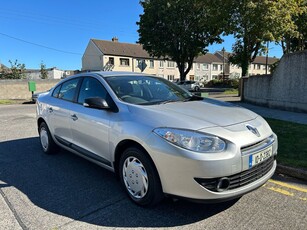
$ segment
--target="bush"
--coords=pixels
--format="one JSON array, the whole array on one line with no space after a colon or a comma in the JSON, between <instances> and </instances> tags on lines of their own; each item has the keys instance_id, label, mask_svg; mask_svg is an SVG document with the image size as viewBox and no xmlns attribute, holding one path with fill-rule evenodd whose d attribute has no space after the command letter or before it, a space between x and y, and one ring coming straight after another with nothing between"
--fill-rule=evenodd
<instances>
[{"instance_id":1,"label":"bush","mask_svg":"<svg viewBox=\"0 0 307 230\"><path fill-rule=\"evenodd\" d=\"M224 80L220 80L214 79L210 81L204 86L207 87L212 87L229 88L233 88L238 89L239 87L239 80L237 79L229 79L222 81Z\"/></svg>"}]
</instances>

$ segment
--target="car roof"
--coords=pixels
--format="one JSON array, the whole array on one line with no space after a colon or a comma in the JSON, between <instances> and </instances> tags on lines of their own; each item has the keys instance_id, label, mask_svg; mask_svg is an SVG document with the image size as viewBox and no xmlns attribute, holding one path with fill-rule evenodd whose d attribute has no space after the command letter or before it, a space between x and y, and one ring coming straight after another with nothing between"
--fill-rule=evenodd
<instances>
[{"instance_id":1,"label":"car roof","mask_svg":"<svg viewBox=\"0 0 307 230\"><path fill-rule=\"evenodd\" d=\"M142 73L133 72L115 71L94 71L92 72L87 72L79 73L75 75L70 76L57 83L53 88L54 88L66 81L76 78L80 77L93 76L105 78L112 77L130 76L137 77L146 76L156 78L160 78L158 76Z\"/></svg>"},{"instance_id":2,"label":"car roof","mask_svg":"<svg viewBox=\"0 0 307 230\"><path fill-rule=\"evenodd\" d=\"M92 73L100 75L101 77L105 77L122 76L149 76L156 77L153 75L151 75L143 73L132 72L116 71L100 71L96 72L90 72Z\"/></svg>"}]
</instances>

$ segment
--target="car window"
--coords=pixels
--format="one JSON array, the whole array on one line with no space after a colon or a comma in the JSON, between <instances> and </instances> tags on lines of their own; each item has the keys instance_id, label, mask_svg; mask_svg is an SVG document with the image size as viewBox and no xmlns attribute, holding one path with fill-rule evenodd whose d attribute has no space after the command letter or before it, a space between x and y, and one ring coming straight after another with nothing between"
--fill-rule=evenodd
<instances>
[{"instance_id":1,"label":"car window","mask_svg":"<svg viewBox=\"0 0 307 230\"><path fill-rule=\"evenodd\" d=\"M80 88L80 90L78 98L78 103L83 104L85 99L88 98L98 97L106 99L107 92L103 86L97 79L88 77L84 79Z\"/></svg>"},{"instance_id":2,"label":"car window","mask_svg":"<svg viewBox=\"0 0 307 230\"><path fill-rule=\"evenodd\" d=\"M110 77L106 78L107 82L118 97L121 100L129 103L143 105L149 105L162 103L166 101L181 101L185 100L191 96L190 93L184 90L180 87L164 79L147 76L122 76L120 77Z\"/></svg>"},{"instance_id":3,"label":"car window","mask_svg":"<svg viewBox=\"0 0 307 230\"><path fill-rule=\"evenodd\" d=\"M61 86L62 85L60 85L56 87L53 92L52 96L54 97L58 97L59 95L60 90Z\"/></svg>"},{"instance_id":4,"label":"car window","mask_svg":"<svg viewBox=\"0 0 307 230\"><path fill-rule=\"evenodd\" d=\"M74 79L67 81L63 83L59 93L58 98L70 101L73 101L74 99L75 94L79 80L79 78L75 78L77 79Z\"/></svg>"}]
</instances>

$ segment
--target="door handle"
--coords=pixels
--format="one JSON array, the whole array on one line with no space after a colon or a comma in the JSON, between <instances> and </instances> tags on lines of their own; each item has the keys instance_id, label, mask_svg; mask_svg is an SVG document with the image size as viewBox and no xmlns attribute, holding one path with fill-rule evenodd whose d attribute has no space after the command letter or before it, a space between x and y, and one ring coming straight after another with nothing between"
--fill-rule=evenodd
<instances>
[{"instance_id":1,"label":"door handle","mask_svg":"<svg viewBox=\"0 0 307 230\"><path fill-rule=\"evenodd\" d=\"M77 118L76 114L72 114L74 115L71 115L71 119L75 121L78 120L78 116Z\"/></svg>"}]
</instances>

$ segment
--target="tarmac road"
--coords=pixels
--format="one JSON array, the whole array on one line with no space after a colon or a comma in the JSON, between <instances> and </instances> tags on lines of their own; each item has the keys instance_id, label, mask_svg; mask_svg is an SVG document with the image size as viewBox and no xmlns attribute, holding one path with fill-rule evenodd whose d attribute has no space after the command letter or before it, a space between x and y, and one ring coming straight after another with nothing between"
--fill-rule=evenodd
<instances>
[{"instance_id":1,"label":"tarmac road","mask_svg":"<svg viewBox=\"0 0 307 230\"><path fill-rule=\"evenodd\" d=\"M174 203L171 199L167 199L155 208L151 209L140 208L129 201L112 173L66 151L62 151L58 154L52 156L44 154L41 150L36 126L35 113L35 105L11 105L9 106L0 106L0 229L117 229L138 228L147 229L151 228L196 229L307 229L307 186L305 182L277 175L264 186L255 191L244 196L239 200L227 203L213 204L197 204L180 200Z\"/></svg>"}]
</instances>

